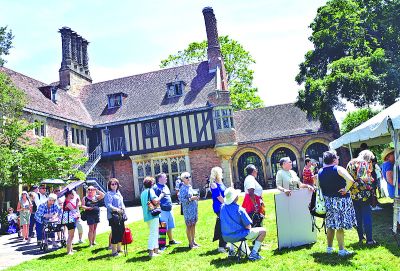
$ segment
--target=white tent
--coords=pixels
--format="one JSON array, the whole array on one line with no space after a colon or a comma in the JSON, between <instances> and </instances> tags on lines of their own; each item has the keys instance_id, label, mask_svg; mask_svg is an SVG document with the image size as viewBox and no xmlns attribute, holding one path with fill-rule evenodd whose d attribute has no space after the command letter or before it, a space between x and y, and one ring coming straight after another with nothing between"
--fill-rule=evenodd
<instances>
[{"instance_id":1,"label":"white tent","mask_svg":"<svg viewBox=\"0 0 400 271\"><path fill-rule=\"evenodd\" d=\"M399 174L400 156L400 145L399 141L400 133L400 101L398 101L369 120L333 141L329 144L331 149L336 149L343 146L350 149L353 147L359 147L362 143L366 143L370 146L393 142L395 151L395 163L393 180L396 188L395 191L394 213L393 218L393 231L396 232L400 202L400 199L398 193L398 187L399 185L397 175Z\"/></svg>"}]
</instances>

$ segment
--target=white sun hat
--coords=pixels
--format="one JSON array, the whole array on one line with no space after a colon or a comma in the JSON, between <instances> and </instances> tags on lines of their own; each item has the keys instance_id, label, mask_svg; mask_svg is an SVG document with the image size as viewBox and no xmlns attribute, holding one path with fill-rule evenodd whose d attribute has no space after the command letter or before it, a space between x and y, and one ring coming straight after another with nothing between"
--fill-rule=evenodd
<instances>
[{"instance_id":1,"label":"white sun hat","mask_svg":"<svg viewBox=\"0 0 400 271\"><path fill-rule=\"evenodd\" d=\"M225 197L224 200L225 204L229 205L229 204L233 203L236 198L240 195L241 191L242 190L237 190L232 187L230 187L226 189L224 193Z\"/></svg>"}]
</instances>

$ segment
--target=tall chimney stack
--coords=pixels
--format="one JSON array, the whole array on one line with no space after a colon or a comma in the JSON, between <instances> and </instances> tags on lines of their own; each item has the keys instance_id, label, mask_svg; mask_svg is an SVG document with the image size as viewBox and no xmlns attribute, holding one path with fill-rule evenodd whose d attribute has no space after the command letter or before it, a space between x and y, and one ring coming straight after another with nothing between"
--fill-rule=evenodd
<instances>
[{"instance_id":1,"label":"tall chimney stack","mask_svg":"<svg viewBox=\"0 0 400 271\"><path fill-rule=\"evenodd\" d=\"M73 95L78 95L83 86L92 83L88 66L88 55L87 51L88 41L84 39L75 32L67 27L63 27L58 31L61 33L62 43L62 59L61 66L59 70L59 78L60 76L59 84L62 89L68 90Z\"/></svg>"},{"instance_id":2,"label":"tall chimney stack","mask_svg":"<svg viewBox=\"0 0 400 271\"><path fill-rule=\"evenodd\" d=\"M217 21L212 8L210 7L206 7L202 10L204 18L207 36L208 45L207 54L208 54L209 70L211 72L215 72L218 65L221 69L221 63L222 59L220 46L218 38Z\"/></svg>"}]
</instances>

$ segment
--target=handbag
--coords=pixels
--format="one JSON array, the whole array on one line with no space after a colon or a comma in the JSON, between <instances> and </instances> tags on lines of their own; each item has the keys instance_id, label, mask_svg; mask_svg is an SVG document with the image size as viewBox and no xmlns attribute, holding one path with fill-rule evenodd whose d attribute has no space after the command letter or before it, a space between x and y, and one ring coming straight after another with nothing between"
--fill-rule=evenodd
<instances>
[{"instance_id":1,"label":"handbag","mask_svg":"<svg viewBox=\"0 0 400 271\"><path fill-rule=\"evenodd\" d=\"M70 211L64 211L62 215L62 217L61 224L64 225L71 223L75 223L76 219L76 218L73 214L69 214L72 212Z\"/></svg>"},{"instance_id":2,"label":"handbag","mask_svg":"<svg viewBox=\"0 0 400 271\"><path fill-rule=\"evenodd\" d=\"M326 211L325 200L322 194L322 192L320 188L317 188L316 191L315 212L320 215L322 215L326 214Z\"/></svg>"},{"instance_id":3,"label":"handbag","mask_svg":"<svg viewBox=\"0 0 400 271\"><path fill-rule=\"evenodd\" d=\"M154 204L150 198L150 190L149 188L148 195L148 201L147 203L148 209L150 212L152 216L157 216L161 213L161 209L159 204Z\"/></svg>"},{"instance_id":4,"label":"handbag","mask_svg":"<svg viewBox=\"0 0 400 271\"><path fill-rule=\"evenodd\" d=\"M85 210L81 212L80 215L82 221L86 221L87 219L87 213Z\"/></svg>"}]
</instances>

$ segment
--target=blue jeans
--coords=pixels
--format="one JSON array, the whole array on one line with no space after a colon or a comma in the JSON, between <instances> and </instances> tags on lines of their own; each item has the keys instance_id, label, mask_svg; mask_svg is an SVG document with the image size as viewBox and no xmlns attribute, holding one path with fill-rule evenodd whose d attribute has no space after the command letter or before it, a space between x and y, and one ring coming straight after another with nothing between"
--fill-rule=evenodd
<instances>
[{"instance_id":1,"label":"blue jeans","mask_svg":"<svg viewBox=\"0 0 400 271\"><path fill-rule=\"evenodd\" d=\"M353 204L355 211L357 223L357 230L360 242L363 238L363 234L365 233L367 241L368 242L369 242L373 241L372 234L372 213L369 200L365 201L360 200L358 201L353 201Z\"/></svg>"}]
</instances>

